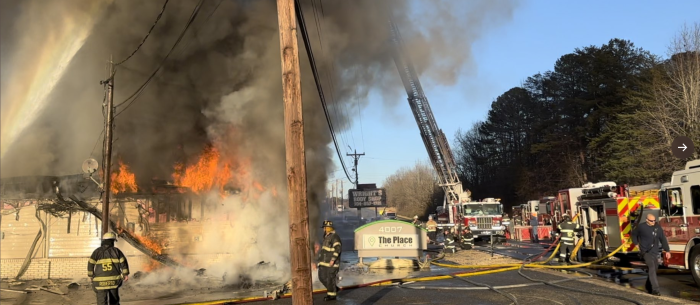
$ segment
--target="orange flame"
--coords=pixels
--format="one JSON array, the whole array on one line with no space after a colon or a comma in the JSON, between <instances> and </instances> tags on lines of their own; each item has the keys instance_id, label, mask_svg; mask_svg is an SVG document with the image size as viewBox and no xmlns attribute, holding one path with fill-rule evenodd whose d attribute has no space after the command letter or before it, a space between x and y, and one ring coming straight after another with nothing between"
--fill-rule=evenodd
<instances>
[{"instance_id":1,"label":"orange flame","mask_svg":"<svg viewBox=\"0 0 700 305\"><path fill-rule=\"evenodd\" d=\"M197 193L208 191L217 187L223 194L223 186L227 183L231 176L230 164L226 162L220 165L220 153L215 147L206 147L197 163L187 167L180 163L175 165L175 172L172 174L176 184L180 186L188 187L193 191Z\"/></svg>"},{"instance_id":2,"label":"orange flame","mask_svg":"<svg viewBox=\"0 0 700 305\"><path fill-rule=\"evenodd\" d=\"M163 248L158 242L147 237L134 234L134 238L136 239L143 245L154 252L159 255L162 254Z\"/></svg>"},{"instance_id":3,"label":"orange flame","mask_svg":"<svg viewBox=\"0 0 700 305\"><path fill-rule=\"evenodd\" d=\"M131 192L133 193L137 191L137 187L134 173L130 172L129 167L120 160L118 161L119 167L118 172L111 172L111 182L110 188L112 193L115 194L127 192Z\"/></svg>"}]
</instances>

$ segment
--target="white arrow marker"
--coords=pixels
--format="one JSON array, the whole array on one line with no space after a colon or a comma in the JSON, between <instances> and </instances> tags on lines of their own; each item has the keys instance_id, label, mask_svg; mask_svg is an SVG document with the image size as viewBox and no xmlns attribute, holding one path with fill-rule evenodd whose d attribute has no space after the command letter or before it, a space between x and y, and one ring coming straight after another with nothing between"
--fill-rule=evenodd
<instances>
[{"instance_id":1,"label":"white arrow marker","mask_svg":"<svg viewBox=\"0 0 700 305\"><path fill-rule=\"evenodd\" d=\"M688 148L687 147L683 142L683 146L677 148L683 148L683 152L684 151Z\"/></svg>"}]
</instances>

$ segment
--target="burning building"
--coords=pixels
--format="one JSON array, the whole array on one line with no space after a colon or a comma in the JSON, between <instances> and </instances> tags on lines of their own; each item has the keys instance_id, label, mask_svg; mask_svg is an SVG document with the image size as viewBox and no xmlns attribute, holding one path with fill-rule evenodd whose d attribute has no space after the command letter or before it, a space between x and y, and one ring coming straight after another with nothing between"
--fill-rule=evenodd
<instances>
[{"instance_id":1,"label":"burning building","mask_svg":"<svg viewBox=\"0 0 700 305\"><path fill-rule=\"evenodd\" d=\"M116 61L131 57L115 69L115 115L111 218L118 229L130 232L153 253L165 255L189 268L203 266L230 275L245 273L250 265L264 260L278 266L270 275L282 278L288 273L289 252L280 53L275 1L204 1L201 8L196 0L171 1L146 42L130 57L161 9L162 3L132 0L112 1L77 0L73 1L5 1L1 10L3 27L3 71L2 92L2 166L3 204L1 258L3 278L16 276L29 255L33 260L23 276L45 278L84 276L85 259L99 243L99 222L92 213L72 209L70 202L83 202L87 208L99 207L99 192L94 181L73 175L86 156L101 160L99 148L103 123L101 103L105 94L98 81L106 78L103 64L112 53ZM349 127L351 113L368 103L369 90L376 89L391 105L406 101L390 55L388 15L406 30L406 41L419 72L434 83L451 84L462 66L470 63L470 43L479 36L482 27L511 16L512 5L490 1L475 2L457 11L440 2L429 2L420 18L426 31L412 29L409 0L327 1L320 6L302 0L304 14L319 16L319 22L307 24L311 36L320 37L312 42L321 72L333 125L337 133ZM319 222L319 207L323 198L328 174L333 171L332 139L303 48L300 52L310 211L312 222ZM156 267L142 252L121 241L117 244L129 257L133 265L145 269ZM64 205L61 213L49 214L50 204ZM183 31L191 15L196 15L194 22ZM313 238L319 227L311 224ZM175 50L164 62L164 55Z\"/></svg>"}]
</instances>

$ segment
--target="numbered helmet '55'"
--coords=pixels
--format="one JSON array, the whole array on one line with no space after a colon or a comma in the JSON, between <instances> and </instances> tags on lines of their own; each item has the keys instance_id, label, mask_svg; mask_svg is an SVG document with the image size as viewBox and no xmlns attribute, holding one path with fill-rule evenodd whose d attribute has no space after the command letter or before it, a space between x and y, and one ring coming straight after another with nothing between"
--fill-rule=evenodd
<instances>
[{"instance_id":1,"label":"numbered helmet '55'","mask_svg":"<svg viewBox=\"0 0 700 305\"><path fill-rule=\"evenodd\" d=\"M105 233L102 238L104 240L115 240L117 239L117 235L116 234L112 232L107 232L109 233Z\"/></svg>"},{"instance_id":2,"label":"numbered helmet '55'","mask_svg":"<svg viewBox=\"0 0 700 305\"><path fill-rule=\"evenodd\" d=\"M333 225L332 221L327 220L325 221L324 222L322 228L329 227L331 227L332 229Z\"/></svg>"}]
</instances>

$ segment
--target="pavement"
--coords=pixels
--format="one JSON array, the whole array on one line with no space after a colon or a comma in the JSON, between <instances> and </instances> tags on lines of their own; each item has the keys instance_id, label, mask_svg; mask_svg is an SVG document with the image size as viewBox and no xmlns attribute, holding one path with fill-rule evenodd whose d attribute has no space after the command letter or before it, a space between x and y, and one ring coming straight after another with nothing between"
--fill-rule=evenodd
<instances>
[{"instance_id":1,"label":"pavement","mask_svg":"<svg viewBox=\"0 0 700 305\"><path fill-rule=\"evenodd\" d=\"M474 285L458 279L405 284L401 287L397 286L371 287L341 291L336 301L328 302L323 302L324 294L314 295L314 303L345 304L349 305L382 304L514 304L512 300L497 292L485 290L448 290L463 287L478 287ZM619 286L605 287L603 282L596 280L586 280L585 288L581 282L569 282L558 284L566 287L578 289L584 288L589 293L575 292L560 288L542 285L498 290L515 298L518 304L608 304L612 305L621 304L635 304L629 301L619 299L614 297L624 297L645 305L664 304L688 304L685 301L666 297L656 297ZM521 276L515 271L479 276L466 279L493 286L501 285L526 284L532 282ZM538 280L550 281L572 277L572 275L558 275L547 272L525 270L525 274ZM279 299L281 300L259 302L258 304L292 304L292 298ZM610 296L599 296L591 293L602 293Z\"/></svg>"},{"instance_id":2,"label":"pavement","mask_svg":"<svg viewBox=\"0 0 700 305\"><path fill-rule=\"evenodd\" d=\"M696 302L700 302L700 287L697 286L691 274L688 273L684 274L658 274L661 295L674 297ZM599 275L601 280L618 284L622 287L632 288L641 291L645 291L644 287L647 277L645 270L639 269L629 272L613 272L601 270L584 269L587 271ZM536 244L529 242L508 241L505 243L495 244L493 248L493 253L507 256L519 259L523 259L529 256L540 253L545 249L549 247L549 243L543 242ZM491 244L481 243L474 248L477 250L491 252Z\"/></svg>"}]
</instances>

